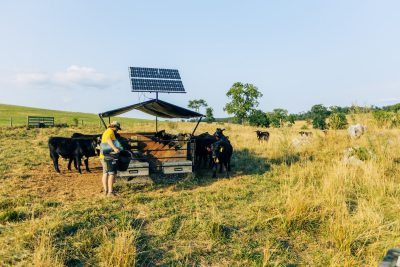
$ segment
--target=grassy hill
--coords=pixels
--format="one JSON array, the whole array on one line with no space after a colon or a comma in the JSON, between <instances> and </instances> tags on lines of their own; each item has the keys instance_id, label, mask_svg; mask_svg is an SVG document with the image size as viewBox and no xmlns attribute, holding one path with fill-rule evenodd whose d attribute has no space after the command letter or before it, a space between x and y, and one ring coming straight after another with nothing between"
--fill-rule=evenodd
<instances>
[{"instance_id":1,"label":"grassy hill","mask_svg":"<svg viewBox=\"0 0 400 267\"><path fill-rule=\"evenodd\" d=\"M234 147L232 174L229 178L219 174L219 179L212 179L210 170L200 170L194 178L176 179L151 176L148 180L116 181L117 196L114 200L101 195L101 168L97 159L90 159L91 173L84 172L80 175L66 170L66 162L61 161L61 174L55 174L48 155L47 140L49 135L68 136L78 128L23 129L0 128L0 258L3 265L34 266L307 266L376 266L388 249L400 245L400 186L400 129L381 129L370 123L369 116L354 118L354 122L368 124L368 132L359 139L348 139L346 131L331 131L326 135L315 129L311 138L301 138L298 133L300 124L290 128L270 129L271 137L269 143L259 143L256 139L253 127L230 124L200 124L198 132L212 132L217 127L224 127ZM165 123L160 126L168 131L189 132L195 123ZM146 131L155 128L151 122L131 125L128 131ZM356 156L360 152L362 160L345 160L350 147ZM94 125L83 130L89 134L99 130Z\"/></svg>"},{"instance_id":2,"label":"grassy hill","mask_svg":"<svg viewBox=\"0 0 400 267\"><path fill-rule=\"evenodd\" d=\"M79 125L88 125L94 126L99 125L100 120L97 114L84 113L53 110L49 110L45 109L28 107L13 105L0 104L0 127L5 126L10 126L10 118L12 118L13 126L25 126L27 122L27 116L46 116L55 117L55 124L60 124L65 123L69 125L75 125L75 119L78 121ZM118 117L118 120L123 124L127 125L138 122L145 122L146 120Z\"/></svg>"}]
</instances>

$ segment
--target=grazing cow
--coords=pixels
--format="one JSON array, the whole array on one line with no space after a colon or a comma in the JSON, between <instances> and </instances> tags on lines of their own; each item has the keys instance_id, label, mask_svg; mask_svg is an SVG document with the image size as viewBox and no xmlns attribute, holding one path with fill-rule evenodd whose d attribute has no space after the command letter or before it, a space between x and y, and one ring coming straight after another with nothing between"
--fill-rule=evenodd
<instances>
[{"instance_id":1,"label":"grazing cow","mask_svg":"<svg viewBox=\"0 0 400 267\"><path fill-rule=\"evenodd\" d=\"M269 141L270 133L267 131L263 132L258 130L256 131L255 131L257 135L258 141L261 142L265 141L267 142Z\"/></svg>"},{"instance_id":2,"label":"grazing cow","mask_svg":"<svg viewBox=\"0 0 400 267\"><path fill-rule=\"evenodd\" d=\"M171 141L172 139L176 138L176 136L166 133L166 131L164 130L162 130L155 133L154 136L155 141L162 143L164 145L168 145Z\"/></svg>"},{"instance_id":3,"label":"grazing cow","mask_svg":"<svg viewBox=\"0 0 400 267\"><path fill-rule=\"evenodd\" d=\"M356 125L352 125L348 128L348 132L349 136L353 139L356 139L360 137L366 132L367 128L365 125L357 124Z\"/></svg>"},{"instance_id":4,"label":"grazing cow","mask_svg":"<svg viewBox=\"0 0 400 267\"><path fill-rule=\"evenodd\" d=\"M189 134L181 134L175 135L166 133L165 130L161 130L161 131L156 132L154 136L154 140L161 143L165 146L166 145L168 145L169 148L173 148L176 150L177 150L183 147L185 140L187 140L187 136L189 136Z\"/></svg>"},{"instance_id":5,"label":"grazing cow","mask_svg":"<svg viewBox=\"0 0 400 267\"><path fill-rule=\"evenodd\" d=\"M85 166L87 171L90 172L88 165L88 158L91 157L96 156L96 150L98 143L96 139L78 138L53 137L49 137L48 144L50 152L50 156L53 161L54 168L58 172L60 172L58 163L58 159L61 155L62 158L69 159L68 170L71 170L71 163L73 159L77 166L76 166L80 174L81 172L80 163L82 158L85 157Z\"/></svg>"},{"instance_id":6,"label":"grazing cow","mask_svg":"<svg viewBox=\"0 0 400 267\"><path fill-rule=\"evenodd\" d=\"M299 134L303 137L312 137L313 133L312 135L312 132L308 131L300 131Z\"/></svg>"},{"instance_id":7,"label":"grazing cow","mask_svg":"<svg viewBox=\"0 0 400 267\"><path fill-rule=\"evenodd\" d=\"M213 173L212 177L216 179L216 173L218 165L220 163L220 167L219 172L222 173L222 167L224 166L225 168L227 177L229 177L229 173L231 169L231 159L233 152L233 148L228 139L223 133L224 129L217 128L216 132L214 135L218 137L220 139L209 148L210 152L212 148L214 155L213 153L212 164Z\"/></svg>"}]
</instances>

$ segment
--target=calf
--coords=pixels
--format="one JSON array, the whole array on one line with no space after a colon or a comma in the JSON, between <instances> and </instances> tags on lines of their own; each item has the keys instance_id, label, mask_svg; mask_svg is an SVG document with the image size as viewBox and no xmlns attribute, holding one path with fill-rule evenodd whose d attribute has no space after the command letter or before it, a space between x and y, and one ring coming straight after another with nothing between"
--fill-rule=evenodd
<instances>
[{"instance_id":1,"label":"calf","mask_svg":"<svg viewBox=\"0 0 400 267\"><path fill-rule=\"evenodd\" d=\"M58 163L58 159L61 155L62 158L69 159L68 170L71 170L71 163L73 159L77 166L76 166L80 174L81 172L80 163L82 158L85 157L85 166L87 171L90 172L88 165L88 158L96 155L96 148L98 144L95 139L79 138L52 137L51 137L48 139L48 144L50 152L50 156L53 161L54 168L58 172L60 172Z\"/></svg>"},{"instance_id":2,"label":"calf","mask_svg":"<svg viewBox=\"0 0 400 267\"><path fill-rule=\"evenodd\" d=\"M212 159L212 167L213 173L212 178L217 178L216 174L218 165L219 163L220 167L219 172L222 173L222 167L224 166L225 168L227 177L229 177L229 173L231 170L231 158L233 153L233 149L232 145L228 142L223 141L219 144L217 148L215 158Z\"/></svg>"},{"instance_id":3,"label":"calf","mask_svg":"<svg viewBox=\"0 0 400 267\"><path fill-rule=\"evenodd\" d=\"M89 140L93 139L96 140L97 144L96 149L96 154L99 155L100 153L100 145L102 136L101 134L97 134L91 135L79 133L73 133L71 136L71 138L75 138L91 139ZM81 166L81 162L77 163L74 158L74 165L75 169L78 169L77 164L80 164ZM71 159L70 160L71 162ZM69 164L70 166L70 163Z\"/></svg>"},{"instance_id":4,"label":"calf","mask_svg":"<svg viewBox=\"0 0 400 267\"><path fill-rule=\"evenodd\" d=\"M195 161L197 166L199 167L203 164L204 167L208 166L207 165L211 167L212 164L211 159L211 154L208 148L210 147L212 143L216 142L218 140L213 136L207 132L201 134L197 136L192 137L195 141L196 146L195 153Z\"/></svg>"},{"instance_id":5,"label":"calf","mask_svg":"<svg viewBox=\"0 0 400 267\"><path fill-rule=\"evenodd\" d=\"M258 141L261 142L265 141L267 142L269 141L270 133L267 131L263 132L258 130L256 131L255 131L257 135Z\"/></svg>"}]
</instances>

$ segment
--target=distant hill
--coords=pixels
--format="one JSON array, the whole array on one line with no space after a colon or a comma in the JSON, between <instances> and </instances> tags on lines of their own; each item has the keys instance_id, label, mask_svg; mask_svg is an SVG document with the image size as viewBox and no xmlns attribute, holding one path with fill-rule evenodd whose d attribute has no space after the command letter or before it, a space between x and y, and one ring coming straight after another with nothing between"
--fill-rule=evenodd
<instances>
[{"instance_id":1,"label":"distant hill","mask_svg":"<svg viewBox=\"0 0 400 267\"><path fill-rule=\"evenodd\" d=\"M70 125L75 125L77 120L80 126L83 122L84 125L99 125L100 120L97 114L65 111L51 110L38 108L4 104L0 104L0 127L10 126L11 117L13 122L13 126L22 126L26 125L27 121L27 116L46 116L55 117L55 124L60 124L64 123ZM141 119L117 117L122 124L138 122L145 122L149 120Z\"/></svg>"}]
</instances>

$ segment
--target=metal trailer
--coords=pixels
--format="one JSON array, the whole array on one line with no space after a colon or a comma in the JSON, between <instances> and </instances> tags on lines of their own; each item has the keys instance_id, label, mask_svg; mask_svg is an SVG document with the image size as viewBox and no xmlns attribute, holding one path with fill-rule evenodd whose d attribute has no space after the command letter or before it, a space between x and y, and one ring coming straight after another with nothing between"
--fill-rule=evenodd
<instances>
[{"instance_id":1,"label":"metal trailer","mask_svg":"<svg viewBox=\"0 0 400 267\"><path fill-rule=\"evenodd\" d=\"M133 156L126 172L119 172L118 176L126 178L140 176L146 176L151 173L172 174L189 174L194 172L195 146L195 141L190 137L183 140L158 140L154 137L158 129L158 120L156 120L156 132L120 133L118 134L128 141ZM117 109L98 114L105 128L107 127L104 118L108 117L110 123L110 117L119 115L135 109L157 117L168 118L192 118L197 117L199 118L195 127L191 134L193 136L198 126L202 119L203 115L199 113L180 107L158 99L154 99L148 101ZM180 145L173 147L168 145L172 142Z\"/></svg>"}]
</instances>

